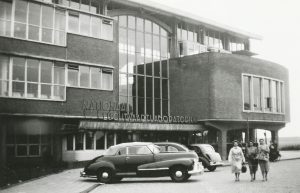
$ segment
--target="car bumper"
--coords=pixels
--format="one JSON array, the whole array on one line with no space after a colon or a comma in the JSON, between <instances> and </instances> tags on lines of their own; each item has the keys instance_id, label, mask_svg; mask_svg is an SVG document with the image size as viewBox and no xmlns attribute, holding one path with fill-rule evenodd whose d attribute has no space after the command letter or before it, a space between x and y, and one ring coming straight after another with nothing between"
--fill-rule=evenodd
<instances>
[{"instance_id":1,"label":"car bumper","mask_svg":"<svg viewBox=\"0 0 300 193\"><path fill-rule=\"evenodd\" d=\"M188 171L188 174L195 175L199 174L198 175L205 173L204 172L204 168L201 163L202 162L198 162L194 164L193 169L193 170Z\"/></svg>"}]
</instances>

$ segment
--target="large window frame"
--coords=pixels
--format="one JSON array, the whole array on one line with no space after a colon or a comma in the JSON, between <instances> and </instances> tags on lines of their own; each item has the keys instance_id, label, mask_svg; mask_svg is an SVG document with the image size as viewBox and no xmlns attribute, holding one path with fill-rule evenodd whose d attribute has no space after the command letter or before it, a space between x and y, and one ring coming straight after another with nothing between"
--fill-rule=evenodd
<instances>
[{"instance_id":1,"label":"large window frame","mask_svg":"<svg viewBox=\"0 0 300 193\"><path fill-rule=\"evenodd\" d=\"M285 114L285 106L284 81L278 79L262 76L244 73L243 72L241 77L242 83L242 92L243 112L267 113L276 114ZM254 78L255 78L259 79L260 87L260 91L261 97L259 103L260 101L261 108L257 108L255 107L254 96L254 88L253 83ZM245 109L244 104L245 91L244 84L244 79L245 77L249 77L250 81L250 107L249 109ZM268 93L268 94L264 93L266 92L266 88L265 84L269 82ZM268 96L267 98L264 96ZM271 85L274 84L274 86ZM276 89L275 91L273 90Z\"/></svg>"}]
</instances>

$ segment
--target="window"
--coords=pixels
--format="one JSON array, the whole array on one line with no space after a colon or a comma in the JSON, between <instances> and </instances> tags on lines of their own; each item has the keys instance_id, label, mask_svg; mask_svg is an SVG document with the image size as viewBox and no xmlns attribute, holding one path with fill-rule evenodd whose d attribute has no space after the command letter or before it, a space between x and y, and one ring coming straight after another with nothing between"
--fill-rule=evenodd
<instances>
[{"instance_id":1,"label":"window","mask_svg":"<svg viewBox=\"0 0 300 193\"><path fill-rule=\"evenodd\" d=\"M54 3L69 7L73 8L71 9L76 9L96 14L101 14L102 10L101 3L101 1L97 0L52 0ZM52 1L50 0L45 0L50 2Z\"/></svg>"},{"instance_id":2,"label":"window","mask_svg":"<svg viewBox=\"0 0 300 193\"><path fill-rule=\"evenodd\" d=\"M284 112L283 101L283 95L282 90L283 82L279 80L273 80L275 79L261 77L254 75L243 75L243 80L244 110L253 111L257 111L273 113L282 113Z\"/></svg>"},{"instance_id":3,"label":"window","mask_svg":"<svg viewBox=\"0 0 300 193\"><path fill-rule=\"evenodd\" d=\"M0 1L0 36L11 36L11 23L12 5L12 0L7 0L5 1Z\"/></svg>"},{"instance_id":4,"label":"window","mask_svg":"<svg viewBox=\"0 0 300 193\"><path fill-rule=\"evenodd\" d=\"M35 59L30 59L19 57L11 57L11 58L0 55L0 74L1 72L0 81L0 96L16 97L17 98L49 99L64 100L65 98L65 64L56 62L54 65L54 62ZM10 83L9 75L11 71L12 77L11 84ZM9 67L10 59L12 63L12 67L10 70ZM9 86L11 85L11 92Z\"/></svg>"},{"instance_id":5,"label":"window","mask_svg":"<svg viewBox=\"0 0 300 193\"><path fill-rule=\"evenodd\" d=\"M69 32L75 33L79 33L79 14L77 12L73 12L69 11L69 13L68 28Z\"/></svg>"},{"instance_id":6,"label":"window","mask_svg":"<svg viewBox=\"0 0 300 193\"><path fill-rule=\"evenodd\" d=\"M112 42L113 38L113 25L112 21L108 20L102 20L102 32L101 30L102 34L102 38L107 40L111 40Z\"/></svg>"},{"instance_id":7,"label":"window","mask_svg":"<svg viewBox=\"0 0 300 193\"><path fill-rule=\"evenodd\" d=\"M85 134L85 146L87 150L95 149L94 148L94 136L93 132L89 132Z\"/></svg>"},{"instance_id":8,"label":"window","mask_svg":"<svg viewBox=\"0 0 300 193\"><path fill-rule=\"evenodd\" d=\"M112 90L113 88L113 82L112 75L113 71L109 69L105 69L98 67L92 67L80 65L73 64L69 64L68 67L68 86L80 87L85 88L91 88L95 89Z\"/></svg>"},{"instance_id":9,"label":"window","mask_svg":"<svg viewBox=\"0 0 300 193\"><path fill-rule=\"evenodd\" d=\"M67 150L70 151L74 150L73 139L73 135L68 135L66 139L67 146Z\"/></svg>"},{"instance_id":10,"label":"window","mask_svg":"<svg viewBox=\"0 0 300 193\"><path fill-rule=\"evenodd\" d=\"M96 149L105 149L105 133L101 131L97 131L95 134L96 145Z\"/></svg>"},{"instance_id":11,"label":"window","mask_svg":"<svg viewBox=\"0 0 300 193\"><path fill-rule=\"evenodd\" d=\"M133 147L128 147L128 154L131 155L143 155L152 154L152 153L148 147L146 146L131 146Z\"/></svg>"},{"instance_id":12,"label":"window","mask_svg":"<svg viewBox=\"0 0 300 193\"><path fill-rule=\"evenodd\" d=\"M83 150L83 143L84 137L84 133L79 133L75 135L75 150Z\"/></svg>"}]
</instances>

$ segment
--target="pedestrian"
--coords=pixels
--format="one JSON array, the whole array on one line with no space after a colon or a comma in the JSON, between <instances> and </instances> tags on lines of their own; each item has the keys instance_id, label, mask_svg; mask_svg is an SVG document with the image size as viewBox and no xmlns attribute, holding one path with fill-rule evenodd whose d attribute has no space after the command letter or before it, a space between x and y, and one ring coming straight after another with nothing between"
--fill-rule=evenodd
<instances>
[{"instance_id":1,"label":"pedestrian","mask_svg":"<svg viewBox=\"0 0 300 193\"><path fill-rule=\"evenodd\" d=\"M258 152L258 148L254 146L253 140L252 142L250 139L249 144L249 145L246 150L246 156L250 172L251 178L251 182L255 180L256 178L256 174L258 167L258 162L257 158Z\"/></svg>"},{"instance_id":2,"label":"pedestrian","mask_svg":"<svg viewBox=\"0 0 300 193\"><path fill-rule=\"evenodd\" d=\"M263 179L263 181L267 181L268 180L267 176L269 171L269 152L270 152L269 148L267 144L265 144L264 139L260 139L259 141L258 152L258 157L257 155L258 163L259 165L262 173Z\"/></svg>"},{"instance_id":3,"label":"pedestrian","mask_svg":"<svg viewBox=\"0 0 300 193\"><path fill-rule=\"evenodd\" d=\"M235 181L240 181L239 177L241 172L242 165L245 161L245 158L242 150L238 145L238 141L236 140L233 141L233 146L230 150L229 154L228 159L231 164L232 168L232 173L236 174L235 175Z\"/></svg>"}]
</instances>

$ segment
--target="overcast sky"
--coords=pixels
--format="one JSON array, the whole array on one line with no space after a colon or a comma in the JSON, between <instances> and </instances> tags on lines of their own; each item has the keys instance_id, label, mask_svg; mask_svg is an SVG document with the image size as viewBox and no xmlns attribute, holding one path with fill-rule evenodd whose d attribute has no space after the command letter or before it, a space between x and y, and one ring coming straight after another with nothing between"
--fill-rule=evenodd
<instances>
[{"instance_id":1,"label":"overcast sky","mask_svg":"<svg viewBox=\"0 0 300 193\"><path fill-rule=\"evenodd\" d=\"M286 128L282 129L279 134L281 137L292 136L300 136L300 123L297 122L300 114L300 65L299 61L300 53L300 0L152 0L161 4L165 4L171 7L184 10L208 19L250 32L263 36L263 40L254 48L260 53L258 57L281 64L289 69L290 77L290 95L291 117L291 122L287 124Z\"/></svg>"}]
</instances>

